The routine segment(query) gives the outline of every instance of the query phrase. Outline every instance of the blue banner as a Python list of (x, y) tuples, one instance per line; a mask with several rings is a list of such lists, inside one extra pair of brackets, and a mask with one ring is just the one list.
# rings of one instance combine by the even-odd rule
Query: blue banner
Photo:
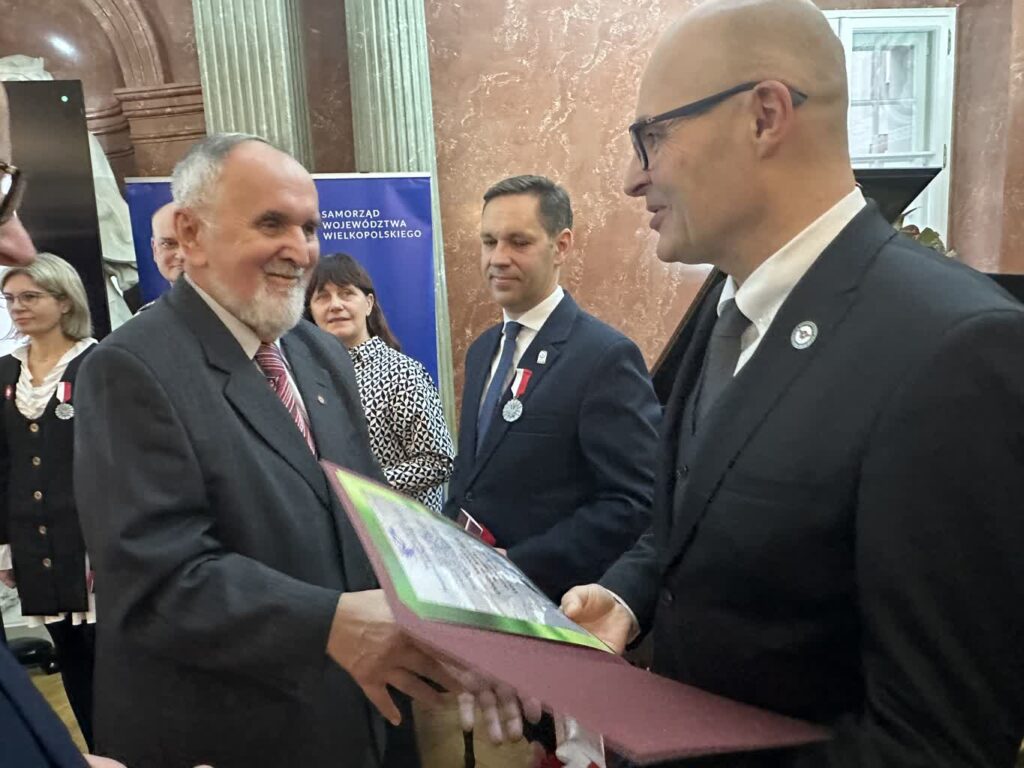
[[(348, 252), (369, 271), (377, 292), (377, 299), (405, 353), (422, 363), (437, 385), (439, 368), (437, 347), (430, 180), (429, 174), (322, 174), (313, 176), (318, 190), (322, 223), (320, 232), (321, 256)], [(169, 179), (135, 178), (126, 180), (126, 196), (130, 210), (143, 301), (153, 300), (169, 287), (156, 268), (150, 244), (152, 213), (171, 199)]]

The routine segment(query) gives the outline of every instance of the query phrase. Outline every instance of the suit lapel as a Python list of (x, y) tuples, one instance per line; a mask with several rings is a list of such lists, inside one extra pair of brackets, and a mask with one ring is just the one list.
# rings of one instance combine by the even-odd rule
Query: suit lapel
[[(868, 205), (826, 249), (795, 287), (780, 309), (754, 354), (714, 405), (701, 429), (688, 485), (673, 525), (666, 556), (669, 562), (676, 562), (682, 555), (708, 505), (719, 487), (725, 472), (791, 385), (832, 341), (855, 299), (862, 275), (883, 245), (895, 236), (895, 231), (879, 215), (874, 205)], [(797, 326), (809, 321), (818, 326), (815, 342), (802, 350), (794, 346), (790, 337)]]
[[(568, 337), (579, 311), (578, 306), (566, 291), (564, 296), (535, 337), (518, 362), (517, 367), (530, 369), (532, 373), (526, 391), (521, 399), (524, 406), (524, 412), (528, 412), (530, 398), (556, 362), (562, 346)], [(510, 425), (500, 414), (501, 408), (511, 397), (510, 389), (506, 388), (498, 403), (499, 414), (488, 428), (484, 443), (476, 457), (473, 473), (469, 481), (471, 483), (486, 464), (509, 429)], [(547, 352), (545, 364), (538, 364), (537, 360), (541, 351)], [(493, 360), (493, 352), (488, 361)]]
[(235, 338), (207, 304), (186, 281), (180, 280), (168, 296), (169, 302), (196, 336), (210, 365), (226, 374), (224, 393), (231, 405), (270, 448), (279, 455), (301, 475), (324, 503), (328, 503), (327, 490), (322, 472), (291, 417), (254, 362), (247, 357)]
[[(341, 466), (358, 468), (364, 465), (359, 456), (360, 448), (370, 449), (352, 420), (366, 417), (357, 391), (353, 387), (333, 388), (328, 372), (317, 362), (302, 336), (293, 331), (282, 338), (282, 346), (309, 416), (311, 428), (320, 457)], [(377, 583), (350, 521), (331, 489), (321, 466), (318, 480), (324, 491), (325, 503), (331, 511), (346, 577), (348, 589), (361, 589), (370, 588)], [(349, 353), (339, 341), (336, 351), (343, 365)], [(329, 495), (331, 503), (326, 502)]]
[(675, 470), (680, 441), (680, 432), (686, 402), (699, 377), (708, 341), (717, 316), (717, 305), (725, 279), (725, 273), (714, 270), (709, 276), (698, 294), (702, 303), (696, 308), (689, 321), (683, 328), (675, 342), (684, 348), (675, 376), (673, 387), (666, 402), (660, 439), (661, 447), (659, 454), (663, 461), (656, 490), (655, 510), (663, 511), (661, 523), (665, 525), (665, 536), (672, 530), (674, 518), (677, 513), (673, 506), (676, 481)]

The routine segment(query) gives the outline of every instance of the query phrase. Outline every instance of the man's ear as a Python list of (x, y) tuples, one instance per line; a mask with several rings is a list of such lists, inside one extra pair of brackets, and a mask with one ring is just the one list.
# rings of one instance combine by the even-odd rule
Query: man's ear
[(200, 266), (206, 262), (201, 243), (201, 237), (204, 233), (204, 229), (209, 226), (194, 209), (182, 207), (176, 210), (174, 214), (174, 229), (180, 252), (184, 260), (190, 264)]
[(564, 262), (573, 245), (573, 231), (567, 228), (561, 231), (554, 240), (555, 247), (554, 262), (557, 266), (561, 266)]
[(753, 131), (752, 138), (756, 145), (756, 151), (759, 157), (769, 157), (777, 151), (794, 127), (795, 107), (792, 94), (786, 85), (778, 81), (770, 80), (761, 83), (755, 88), (749, 101), (751, 111)]

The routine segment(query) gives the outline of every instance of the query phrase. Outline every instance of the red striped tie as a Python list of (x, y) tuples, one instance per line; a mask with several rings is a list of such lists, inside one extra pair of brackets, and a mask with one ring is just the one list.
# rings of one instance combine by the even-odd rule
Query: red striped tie
[(312, 453), (316, 456), (316, 449), (307, 419), (307, 415), (299, 401), (295, 389), (288, 376), (285, 362), (279, 349), (276, 345), (264, 343), (260, 345), (255, 356), (255, 361), (267, 378), (268, 382), (290, 414)]

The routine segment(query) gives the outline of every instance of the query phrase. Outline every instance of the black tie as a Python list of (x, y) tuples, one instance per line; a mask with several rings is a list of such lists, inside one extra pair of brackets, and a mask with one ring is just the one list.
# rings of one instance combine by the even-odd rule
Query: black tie
[(696, 422), (699, 426), (721, 394), (733, 378), (741, 350), (741, 335), (750, 324), (749, 320), (738, 308), (734, 299), (729, 299), (723, 305), (718, 319), (714, 325), (705, 358), (703, 379), (697, 403)]

